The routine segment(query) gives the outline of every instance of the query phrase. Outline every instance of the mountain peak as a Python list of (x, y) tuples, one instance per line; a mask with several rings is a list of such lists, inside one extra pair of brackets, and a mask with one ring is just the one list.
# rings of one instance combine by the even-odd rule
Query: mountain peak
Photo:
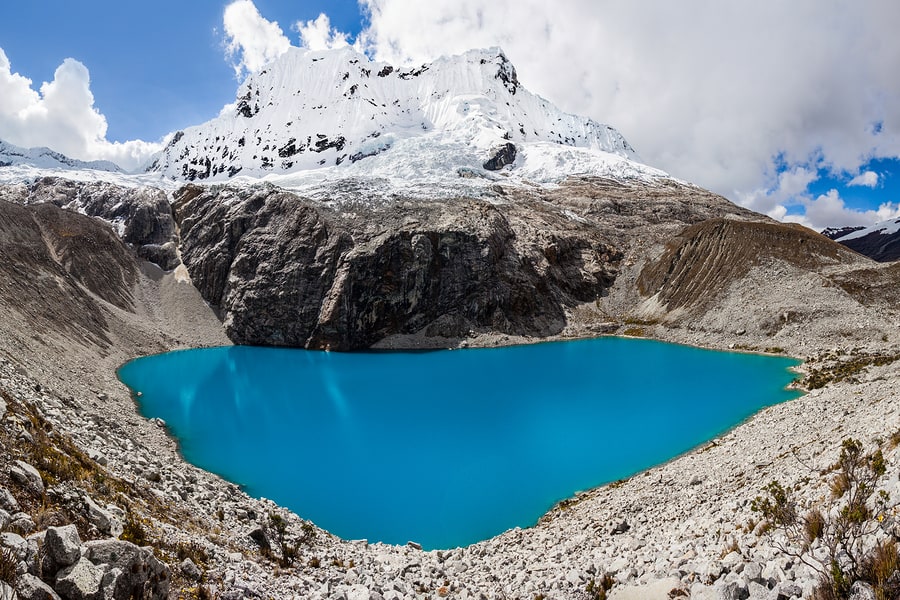
[(0, 167), (20, 166), (33, 167), (43, 169), (79, 170), (83, 169), (116, 172), (121, 172), (120, 168), (110, 161), (101, 160), (91, 161), (85, 161), (74, 159), (46, 147), (23, 148), (0, 140)]
[(518, 80), (516, 70), (500, 48), (477, 49), (417, 66), (398, 67), (375, 61), (349, 47), (323, 51), (293, 48), (241, 84), (234, 105), (212, 121), (177, 132), (149, 169), (179, 180), (225, 180), (237, 175), (259, 177), (274, 174), (309, 174), (325, 169), (338, 169), (341, 176), (369, 176), (412, 179), (435, 176), (455, 176), (460, 172), (485, 172), (501, 169), (537, 179), (609, 169), (658, 176), (662, 173), (635, 163), (638, 155), (619, 132), (607, 125), (561, 111), (546, 100), (527, 91)]

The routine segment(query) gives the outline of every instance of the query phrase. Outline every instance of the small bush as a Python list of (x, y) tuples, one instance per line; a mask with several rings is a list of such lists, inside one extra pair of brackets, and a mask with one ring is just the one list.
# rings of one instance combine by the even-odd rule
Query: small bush
[(826, 524), (824, 515), (817, 509), (812, 509), (807, 515), (804, 520), (804, 531), (807, 544), (811, 544), (821, 537), (824, 532), (825, 524)]
[[(897, 598), (900, 591), (900, 561), (893, 541), (872, 546), (871, 540), (885, 519), (888, 497), (886, 492), (875, 493), (878, 481), (886, 472), (886, 464), (880, 448), (867, 454), (859, 441), (849, 438), (843, 441), (840, 456), (835, 468), (838, 472), (831, 482), (831, 503), (824, 512), (814, 508), (801, 518), (791, 490), (774, 481), (764, 488), (765, 495), (754, 499), (751, 504), (752, 510), (759, 512), (772, 529), (784, 532), (786, 544), (773, 540), (773, 545), (784, 553), (797, 559), (819, 573), (820, 583), (813, 597), (819, 600), (835, 600), (846, 598), (853, 583), (861, 580), (872, 585), (878, 599)], [(814, 543), (825, 551), (816, 555), (808, 551)]]
[(149, 542), (147, 532), (143, 524), (139, 520), (134, 517), (133, 513), (129, 511), (126, 516), (126, 520), (123, 526), (123, 531), (119, 539), (131, 542), (138, 546), (146, 546)]
[(586, 586), (585, 590), (591, 598), (593, 600), (606, 600), (609, 592), (615, 584), (615, 581), (613, 577), (605, 572), (599, 580), (591, 579)]

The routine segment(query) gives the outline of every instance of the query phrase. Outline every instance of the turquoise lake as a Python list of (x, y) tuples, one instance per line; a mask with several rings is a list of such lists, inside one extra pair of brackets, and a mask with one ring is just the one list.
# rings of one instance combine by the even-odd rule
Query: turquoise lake
[(251, 495), (267, 497), (341, 537), (391, 543), (420, 542), (426, 549), (459, 547), (492, 537), (514, 526), (531, 526), (560, 499), (664, 462), (728, 430), (765, 406), (795, 398), (800, 393), (784, 389), (795, 376), (787, 369), (800, 363), (794, 359), (712, 351), (645, 340), (608, 338), (496, 348), (418, 352), (338, 353), (240, 346), (180, 351), (138, 359), (121, 366), (118, 377), (135, 392), (143, 416), (163, 418), (188, 461), (240, 485)]

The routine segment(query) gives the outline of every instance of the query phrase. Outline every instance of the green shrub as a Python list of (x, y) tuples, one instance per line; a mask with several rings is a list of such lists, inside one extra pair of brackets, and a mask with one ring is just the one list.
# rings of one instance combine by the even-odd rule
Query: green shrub
[[(830, 483), (832, 493), (825, 511), (814, 508), (802, 517), (792, 490), (775, 481), (765, 486), (763, 496), (756, 497), (751, 504), (752, 510), (759, 512), (771, 531), (782, 532), (787, 541), (785, 545), (773, 539), (773, 546), (815, 570), (820, 575), (820, 583), (814, 597), (820, 600), (845, 599), (854, 581), (864, 581), (873, 586), (877, 598), (897, 598), (900, 591), (900, 572), (896, 546), (893, 542), (873, 546), (871, 542), (886, 516), (888, 496), (883, 490), (876, 494), (878, 480), (886, 473), (886, 464), (880, 448), (866, 454), (860, 441), (849, 438), (843, 441), (839, 459), (830, 472), (837, 471)], [(818, 558), (809, 551), (815, 543), (825, 550)]]

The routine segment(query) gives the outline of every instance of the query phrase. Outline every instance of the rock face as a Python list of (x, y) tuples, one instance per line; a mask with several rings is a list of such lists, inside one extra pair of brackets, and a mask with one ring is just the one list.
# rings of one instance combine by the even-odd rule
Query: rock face
[(463, 338), (472, 329), (541, 336), (559, 332), (565, 324), (563, 306), (597, 299), (613, 280), (620, 255), (596, 229), (556, 211), (545, 210), (530, 216), (531, 205), (499, 205), (474, 199), (445, 202), (396, 202), (386, 209), (363, 203), (341, 211), (269, 187), (250, 191), (203, 189), (189, 186), (178, 192), (175, 210), (182, 234), (182, 257), (204, 299), (220, 308), (228, 336), (237, 343), (343, 349), (365, 348), (387, 335), (422, 332), (434, 337)]
[(483, 164), (483, 168), (487, 170), (494, 171), (500, 170), (505, 166), (514, 163), (517, 151), (515, 145), (511, 143), (507, 143), (495, 150), (490, 159)]
[(176, 251), (176, 236), (175, 225), (168, 196), (161, 190), (150, 187), (125, 187), (103, 182), (80, 182), (57, 177), (44, 177), (26, 185), (16, 186), (0, 186), (0, 199), (15, 203), (28, 205), (46, 203), (102, 219), (114, 226), (122, 240), (134, 248), (141, 257), (160, 266), (164, 270), (174, 269), (179, 263)]

